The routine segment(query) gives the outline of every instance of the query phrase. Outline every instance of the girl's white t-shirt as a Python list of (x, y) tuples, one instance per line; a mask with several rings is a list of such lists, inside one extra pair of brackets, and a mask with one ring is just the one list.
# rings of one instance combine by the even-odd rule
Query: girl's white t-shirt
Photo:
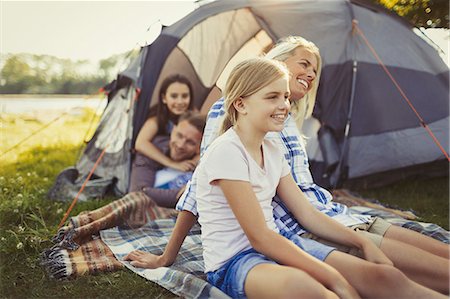
[(278, 232), (273, 217), (272, 199), (275, 195), (279, 180), (290, 173), (290, 168), (278, 146), (273, 140), (264, 139), (262, 147), (264, 162), (264, 168), (260, 167), (247, 151), (235, 131), (231, 128), (213, 142), (203, 156), (196, 170), (197, 174), (197, 205), (202, 233), (202, 241), (205, 266), (205, 272), (215, 271), (238, 253), (251, 248), (250, 243), (230, 207), (221, 189), (215, 181), (220, 179), (245, 181), (250, 183), (260, 204), (268, 227), (274, 231)]

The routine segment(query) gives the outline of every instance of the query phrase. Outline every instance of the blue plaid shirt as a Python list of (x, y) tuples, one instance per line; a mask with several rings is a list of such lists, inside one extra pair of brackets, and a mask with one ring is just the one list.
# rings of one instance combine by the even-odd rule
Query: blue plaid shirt
[[(355, 214), (349, 215), (347, 206), (332, 202), (332, 196), (330, 192), (319, 186), (314, 183), (309, 168), (308, 158), (306, 153), (304, 141), (300, 135), (293, 117), (289, 116), (285, 123), (284, 129), (280, 132), (269, 132), (265, 137), (277, 141), (283, 149), (284, 155), (291, 168), (291, 173), (295, 181), (314, 207), (322, 212), (344, 224), (354, 224), (367, 222), (367, 216), (359, 215)], [(222, 98), (213, 104), (208, 114), (207, 121), (202, 140), (201, 147), (201, 153), (203, 154), (207, 148), (217, 136), (225, 113), (223, 106), (224, 99)], [(276, 195), (272, 203), (275, 221), (280, 231), (287, 230), (297, 234), (300, 234), (306, 231), (299, 224), (278, 197)], [(196, 172), (187, 185), (185, 191), (178, 201), (176, 208), (178, 210), (187, 210), (196, 215), (198, 214), (196, 206)]]

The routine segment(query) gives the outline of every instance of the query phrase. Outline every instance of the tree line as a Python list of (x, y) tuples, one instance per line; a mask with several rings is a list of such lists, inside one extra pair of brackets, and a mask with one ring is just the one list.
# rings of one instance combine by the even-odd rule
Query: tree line
[(132, 52), (114, 55), (94, 63), (88, 60), (76, 60), (64, 59), (49, 55), (41, 55), (24, 53), (16, 54), (9, 54), (1, 55), (0, 88), (0, 94), (91, 94), (95, 93), (102, 87), (111, 81), (122, 68), (126, 67), (137, 54), (136, 50)]

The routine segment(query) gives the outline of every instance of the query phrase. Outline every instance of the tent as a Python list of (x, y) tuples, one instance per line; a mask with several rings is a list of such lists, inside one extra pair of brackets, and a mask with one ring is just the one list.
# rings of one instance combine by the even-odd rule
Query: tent
[(94, 173), (97, 178), (112, 179), (117, 193), (123, 193), (127, 191), (133, 143), (147, 116), (148, 107), (156, 103), (160, 83), (168, 75), (180, 73), (191, 79), (195, 92), (194, 106), (205, 112), (219, 96), (230, 69), (242, 59), (262, 54), (279, 38), (289, 35), (299, 35), (313, 41), (320, 48), (323, 64), (317, 100), (312, 119), (308, 120), (304, 132), (308, 139), (308, 152), (315, 181), (325, 186), (350, 186), (354, 184), (365, 187), (385, 184), (411, 176), (431, 176), (448, 175), (449, 111), (449, 70), (433, 47), (413, 31), (413, 26), (385, 9), (362, 0), (234, 0), (211, 2), (203, 5), (173, 25), (163, 28), (158, 38), (151, 44), (141, 49), (139, 56), (120, 74), (110, 87), (109, 101), (96, 132), (76, 166), (81, 177), (86, 177), (102, 154), (102, 159), (96, 166)]

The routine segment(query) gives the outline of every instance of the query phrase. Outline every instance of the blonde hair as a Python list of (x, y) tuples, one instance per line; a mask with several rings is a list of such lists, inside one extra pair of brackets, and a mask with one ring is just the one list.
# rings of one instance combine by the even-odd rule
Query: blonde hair
[(306, 49), (315, 55), (318, 64), (316, 77), (309, 92), (301, 99), (297, 99), (296, 101), (291, 101), (291, 111), (295, 120), (297, 127), (301, 131), (304, 119), (305, 119), (312, 115), (313, 109), (315, 104), (318, 87), (320, 79), (321, 69), (322, 64), (319, 49), (314, 43), (298, 36), (289, 36), (280, 40), (265, 56), (267, 58), (274, 59), (280, 61), (284, 61), (294, 55), (297, 49), (302, 48)]
[(234, 67), (229, 76), (224, 91), (224, 99), (225, 115), (220, 132), (222, 134), (236, 123), (238, 115), (233, 103), (240, 98), (244, 98), (252, 95), (273, 82), (284, 77), (289, 82), (289, 72), (285, 64), (281, 62), (267, 58), (251, 58), (243, 61)]

